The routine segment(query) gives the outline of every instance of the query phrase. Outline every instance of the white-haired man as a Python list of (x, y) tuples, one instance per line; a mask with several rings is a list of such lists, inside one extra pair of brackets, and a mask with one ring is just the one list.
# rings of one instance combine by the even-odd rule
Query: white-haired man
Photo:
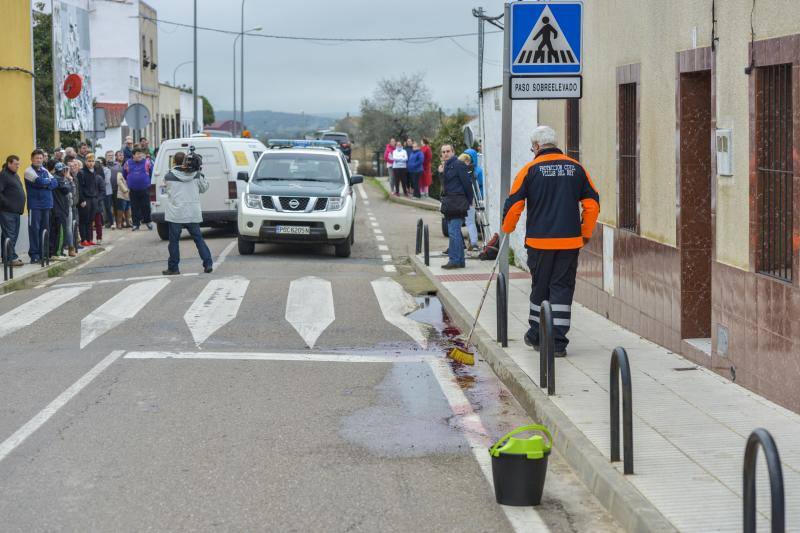
[(534, 130), (531, 141), (535, 158), (521, 169), (517, 175), (504, 206), (502, 230), (506, 233), (513, 232), (523, 210), (527, 207), (526, 237), (525, 242), (528, 254), (528, 266), (533, 279), (530, 301), (529, 331), (525, 334), (525, 343), (539, 350), (539, 314), (542, 301), (549, 300), (552, 310), (556, 357), (565, 357), (571, 317), (571, 306), (574, 293), (579, 251), (591, 238), (599, 212), (599, 195), (588, 173), (579, 162), (567, 156), (558, 148), (555, 131), (551, 127), (541, 125)]

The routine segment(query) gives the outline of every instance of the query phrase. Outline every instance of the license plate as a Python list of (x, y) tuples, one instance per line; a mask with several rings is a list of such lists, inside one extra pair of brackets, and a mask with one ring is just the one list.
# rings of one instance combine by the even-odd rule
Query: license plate
[(310, 235), (310, 227), (306, 226), (282, 226), (278, 225), (280, 226), (276, 226), (276, 234), (301, 235)]

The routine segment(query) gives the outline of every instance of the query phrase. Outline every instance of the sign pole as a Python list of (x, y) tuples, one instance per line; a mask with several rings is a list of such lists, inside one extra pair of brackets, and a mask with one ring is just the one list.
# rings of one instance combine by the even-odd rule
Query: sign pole
[[(510, 59), (511, 35), (510, 12), (511, 8), (509, 3), (505, 3), (504, 10), (503, 87), (503, 94), (501, 124), (501, 154), (500, 177), (501, 217), (500, 223), (502, 226), (502, 206), (510, 191), (511, 179), (512, 101), (510, 95)], [(509, 264), (508, 260), (509, 238), (502, 239), (503, 244), (500, 250), (499, 270), (508, 281)]]

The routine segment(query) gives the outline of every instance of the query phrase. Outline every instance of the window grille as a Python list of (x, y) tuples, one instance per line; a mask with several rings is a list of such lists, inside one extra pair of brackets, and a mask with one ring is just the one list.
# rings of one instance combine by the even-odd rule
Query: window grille
[(637, 212), (637, 197), (639, 184), (638, 143), (636, 94), (637, 90), (636, 83), (619, 84), (618, 108), (619, 180), (619, 227), (634, 232), (638, 231)]
[(757, 192), (758, 234), (759, 242), (757, 268), (760, 273), (791, 282), (793, 275), (793, 254), (792, 241), (793, 219), (793, 170), (792, 149), (793, 145), (792, 82), (792, 64), (782, 64), (757, 68), (756, 106), (757, 120)]

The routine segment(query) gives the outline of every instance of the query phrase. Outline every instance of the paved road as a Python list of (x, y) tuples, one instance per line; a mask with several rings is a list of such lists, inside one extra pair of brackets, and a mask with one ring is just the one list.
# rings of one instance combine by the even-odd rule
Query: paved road
[(182, 277), (162, 278), (167, 247), (151, 232), (132, 234), (72, 274), (45, 286), (0, 297), (0, 513), (5, 531), (271, 530), (275, 531), (616, 531), (615, 527), (558, 456), (552, 456), (544, 504), (539, 508), (505, 508), (494, 503), (486, 445), (505, 432), (529, 420), (487, 367), (458, 368), (443, 359), (451, 332), (435, 297), (416, 296), (428, 289), (405, 263), (418, 215), (436, 224), (438, 215), (385, 202), (378, 189), (367, 185), (361, 189), (356, 241), (351, 259), (336, 259), (331, 249), (260, 245), (253, 256), (238, 256), (232, 236), (216, 229), (205, 232), (218, 266), (212, 275), (204, 275), (190, 239), (182, 240)]

